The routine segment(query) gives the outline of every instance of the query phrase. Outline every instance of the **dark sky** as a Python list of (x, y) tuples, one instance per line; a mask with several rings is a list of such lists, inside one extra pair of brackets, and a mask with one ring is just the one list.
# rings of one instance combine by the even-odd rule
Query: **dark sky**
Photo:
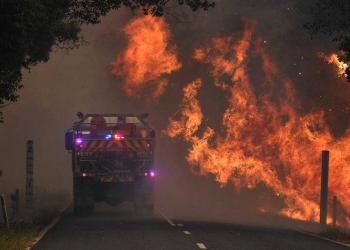
[[(246, 17), (257, 21), (255, 36), (267, 41), (266, 50), (284, 75), (292, 79), (302, 105), (299, 112), (303, 113), (315, 109), (332, 109), (334, 113), (325, 113), (335, 136), (342, 136), (349, 123), (341, 109), (348, 105), (349, 101), (350, 88), (345, 79), (337, 76), (334, 66), (329, 65), (316, 55), (319, 51), (327, 54), (336, 52), (336, 44), (331, 42), (329, 38), (317, 37), (312, 40), (302, 26), (308, 19), (308, 7), (314, 1), (249, 0), (245, 1), (219, 0), (213, 10), (193, 14), (181, 9), (173, 10), (182, 15), (190, 23), (180, 23), (167, 14), (166, 19), (172, 30), (172, 43), (177, 45), (179, 61), (183, 63), (182, 69), (169, 77), (170, 83), (163, 96), (155, 103), (146, 104), (141, 100), (126, 98), (121, 89), (122, 79), (112, 76), (109, 72), (111, 63), (125, 47), (126, 40), (121, 29), (133, 18), (129, 10), (123, 9), (110, 13), (99, 25), (84, 27), (82, 33), (89, 44), (67, 54), (62, 51), (52, 53), (50, 62), (33, 67), (30, 73), (24, 70), (24, 88), (19, 92), (20, 100), (4, 109), (5, 123), (0, 126), (0, 166), (3, 170), (3, 177), (0, 177), (0, 190), (5, 193), (12, 192), (16, 188), (25, 189), (25, 144), (28, 139), (34, 140), (35, 156), (35, 185), (54, 191), (71, 191), (72, 183), (70, 156), (64, 149), (64, 134), (77, 119), (76, 112), (91, 113), (150, 113), (150, 122), (158, 133), (157, 165), (160, 175), (158, 179), (158, 202), (173, 214), (193, 214), (206, 215), (208, 204), (215, 204), (210, 214), (220, 214), (220, 210), (240, 213), (244, 209), (231, 199), (238, 199), (246, 208), (255, 203), (250, 200), (258, 194), (250, 193), (251, 197), (243, 197), (247, 194), (234, 195), (234, 190), (227, 187), (222, 191), (212, 177), (194, 177), (184, 159), (187, 145), (168, 139), (159, 132), (167, 127), (167, 118), (176, 112), (182, 96), (182, 88), (197, 77), (210, 81), (206, 65), (199, 65), (190, 58), (195, 48), (209, 42), (211, 37), (220, 34), (240, 32), (240, 17)], [(211, 106), (212, 101), (218, 98), (218, 93), (214, 93), (210, 90), (203, 90), (207, 95), (203, 105)], [(211, 109), (213, 117), (219, 116), (223, 106), (219, 104)], [(252, 79), (256, 62), (252, 61)]]

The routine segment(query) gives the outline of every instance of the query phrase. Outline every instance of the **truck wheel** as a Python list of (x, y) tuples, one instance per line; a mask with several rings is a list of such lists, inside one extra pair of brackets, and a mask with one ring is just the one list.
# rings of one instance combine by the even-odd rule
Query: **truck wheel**
[(79, 177), (81, 178), (74, 178), (73, 188), (74, 198), (74, 214), (77, 215), (82, 215), (92, 213), (94, 210), (95, 197), (94, 190), (94, 179), (92, 178), (83, 178)]

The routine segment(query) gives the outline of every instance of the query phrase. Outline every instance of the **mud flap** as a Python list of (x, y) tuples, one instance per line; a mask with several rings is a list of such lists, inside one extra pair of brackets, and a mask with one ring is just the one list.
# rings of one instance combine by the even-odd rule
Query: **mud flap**
[(73, 184), (74, 204), (74, 214), (77, 215), (92, 213), (94, 210), (95, 197), (94, 188), (94, 178), (88, 177), (75, 177), (73, 180)]
[(134, 213), (138, 215), (153, 215), (154, 211), (154, 181), (151, 179), (144, 179), (142, 180), (136, 181), (134, 184)]

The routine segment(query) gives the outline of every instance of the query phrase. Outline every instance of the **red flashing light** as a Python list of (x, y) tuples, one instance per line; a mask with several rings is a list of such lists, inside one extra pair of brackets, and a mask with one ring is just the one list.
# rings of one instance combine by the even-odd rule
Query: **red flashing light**
[(144, 176), (147, 177), (148, 175), (147, 171), (146, 173), (145, 171)]
[(122, 135), (115, 134), (114, 136), (114, 140), (115, 139), (117, 140), (124, 139), (124, 136)]
[(86, 177), (88, 175), (86, 173), (82, 173), (82, 177)]

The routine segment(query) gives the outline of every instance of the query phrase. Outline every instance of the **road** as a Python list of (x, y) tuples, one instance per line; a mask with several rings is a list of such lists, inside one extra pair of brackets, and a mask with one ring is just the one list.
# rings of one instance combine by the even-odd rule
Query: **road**
[(57, 224), (50, 230), (46, 234), (32, 249), (35, 250), (74, 250), (85, 249), (97, 250), (101, 249), (106, 250), (110, 249), (127, 250), (133, 249), (154, 250), (179, 250), (214, 249), (222, 250), (229, 249), (272, 249), (276, 250), (281, 249), (316, 250), (335, 250), (350, 249), (349, 247), (306, 234), (290, 229), (274, 229), (263, 227), (258, 227), (230, 224), (180, 220), (174, 219), (168, 219), (163, 212), (163, 216), (158, 213), (152, 217), (138, 217), (127, 213), (108, 210), (104, 210), (100, 208), (91, 216), (74, 217), (72, 208), (70, 206), (61, 217)]

